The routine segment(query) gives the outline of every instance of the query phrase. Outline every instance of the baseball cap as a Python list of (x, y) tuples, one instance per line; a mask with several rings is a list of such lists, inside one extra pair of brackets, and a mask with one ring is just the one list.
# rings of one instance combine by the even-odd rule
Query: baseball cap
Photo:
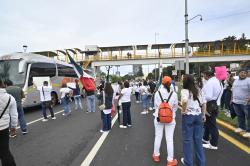
[(164, 76), (162, 80), (162, 84), (165, 85), (170, 85), (172, 81), (171, 77), (167, 76)]

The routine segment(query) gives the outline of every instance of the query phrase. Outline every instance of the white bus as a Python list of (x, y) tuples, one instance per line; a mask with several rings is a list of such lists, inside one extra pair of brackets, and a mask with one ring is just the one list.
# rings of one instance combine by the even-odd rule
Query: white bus
[(16, 85), (22, 88), (25, 94), (25, 98), (23, 103), (23, 107), (30, 107), (35, 106), (40, 104), (40, 96), (38, 90), (34, 89), (33, 84), (33, 77), (50, 77), (53, 89), (52, 96), (52, 101), (54, 105), (58, 102), (59, 90), (61, 87), (62, 82), (73, 82), (78, 77), (72, 65), (67, 63), (40, 55), (36, 54), (28, 53), (16, 53), (8, 55), (0, 56), (0, 76), (4, 79), (8, 79), (12, 81), (14, 85)]

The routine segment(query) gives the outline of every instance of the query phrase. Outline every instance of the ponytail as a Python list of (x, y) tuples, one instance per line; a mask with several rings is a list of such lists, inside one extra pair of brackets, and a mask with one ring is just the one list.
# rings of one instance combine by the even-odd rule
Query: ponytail
[(165, 84), (164, 86), (163, 84), (164, 88), (166, 88), (169, 93), (170, 91), (170, 85)]

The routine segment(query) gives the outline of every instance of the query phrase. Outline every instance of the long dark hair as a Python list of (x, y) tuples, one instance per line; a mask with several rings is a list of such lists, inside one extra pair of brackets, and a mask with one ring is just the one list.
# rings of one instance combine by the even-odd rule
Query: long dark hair
[(195, 78), (191, 75), (184, 75), (183, 80), (183, 89), (186, 89), (190, 91), (190, 93), (191, 91), (193, 95), (193, 99), (196, 100), (198, 99), (198, 96), (199, 90), (196, 85), (194, 79)]
[(112, 87), (111, 84), (112, 83), (106, 82), (105, 85), (104, 90), (105, 94), (109, 95), (107, 96), (112, 96), (114, 92)]

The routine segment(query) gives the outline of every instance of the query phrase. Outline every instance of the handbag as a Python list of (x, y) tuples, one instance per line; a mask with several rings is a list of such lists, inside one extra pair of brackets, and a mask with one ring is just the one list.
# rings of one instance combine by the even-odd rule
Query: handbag
[(105, 109), (105, 92), (103, 90), (103, 104), (102, 104), (98, 106), (101, 111)]

